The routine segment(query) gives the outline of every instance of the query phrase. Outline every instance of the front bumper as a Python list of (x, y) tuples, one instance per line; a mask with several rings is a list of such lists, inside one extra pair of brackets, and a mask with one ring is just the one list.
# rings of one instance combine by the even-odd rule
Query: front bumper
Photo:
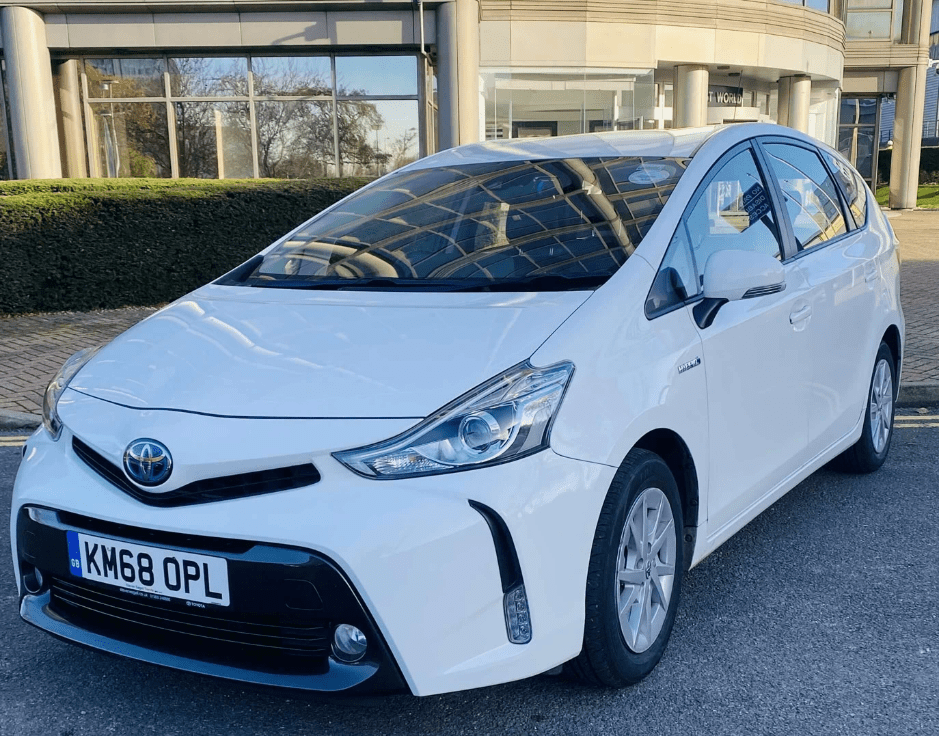
[[(147, 531), (36, 507), (21, 508), (17, 520), (19, 579), (31, 582), (32, 593), (24, 581), (19, 611), (24, 620), (66, 641), (159, 665), (263, 685), (332, 692), (349, 690), (392, 691), (407, 688), (378, 630), (347, 580), (331, 561), (316, 553), (237, 540), (220, 540)], [(84, 532), (135, 544), (158, 544), (161, 548), (225, 558), (228, 564), (231, 604), (226, 607), (195, 608), (180, 600), (131, 595), (126, 590), (72, 576), (68, 563), (67, 531)], [(351, 666), (331, 656), (330, 641), (337, 623), (350, 623), (365, 632), (369, 643), (365, 658)]]
[[(13, 551), (18, 560), (17, 520), (23, 507), (35, 506), (135, 528), (221, 540), (249, 540), (258, 546), (299, 550), (330, 562), (354, 593), (411, 692), (424, 695), (490, 685), (536, 675), (577, 656), (582, 645), (586, 573), (596, 522), (615, 468), (565, 458), (549, 451), (494, 467), (449, 475), (380, 482), (356, 476), (332, 458), (330, 452), (391, 436), (403, 429), (401, 420), (245, 420), (127, 409), (94, 399), (78, 400), (84, 406), (60, 408), (67, 429), (56, 443), (41, 429), (29, 442), (15, 483), (12, 514)], [(122, 448), (139, 436), (157, 437), (171, 447), (183, 482), (218, 474), (218, 468), (255, 469), (261, 459), (275, 467), (311, 460), (323, 477), (316, 485), (257, 496), (176, 508), (159, 508), (143, 504), (113, 486), (76, 457), (71, 448), (72, 432), (117, 464)], [(502, 581), (490, 526), (469, 500), (490, 507), (506, 522), (516, 549), (528, 599), (533, 635), (530, 643), (518, 646), (507, 641)], [(41, 601), (30, 601), (23, 611), (27, 618), (41, 608)], [(201, 673), (202, 667), (178, 659), (173, 665)], [(145, 659), (142, 652), (119, 652)]]

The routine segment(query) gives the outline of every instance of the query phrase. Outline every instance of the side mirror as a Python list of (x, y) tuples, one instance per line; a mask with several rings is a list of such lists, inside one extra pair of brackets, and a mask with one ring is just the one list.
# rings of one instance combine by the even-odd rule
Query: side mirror
[(694, 308), (694, 315), (699, 327), (703, 329), (711, 324), (721, 306), (727, 302), (763, 296), (783, 291), (786, 287), (785, 273), (781, 263), (774, 258), (764, 253), (738, 250), (723, 250), (712, 254), (708, 259), (704, 269), (703, 286), (704, 299)]

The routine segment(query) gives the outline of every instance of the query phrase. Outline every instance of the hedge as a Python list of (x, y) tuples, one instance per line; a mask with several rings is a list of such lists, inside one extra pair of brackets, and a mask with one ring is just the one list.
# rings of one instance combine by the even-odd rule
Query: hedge
[(266, 180), (159, 180), (153, 179), (93, 180), (69, 180), (0, 182), (0, 313), (95, 309), (157, 304), (173, 300), (229, 270), (311, 216), (366, 183), (367, 179), (337, 179), (302, 181)]
[[(919, 184), (930, 184), (939, 183), (939, 147), (923, 147), (921, 151)], [(880, 182), (885, 184), (889, 183), (890, 177), (892, 149), (884, 149), (879, 152), (878, 169), (878, 177)]]

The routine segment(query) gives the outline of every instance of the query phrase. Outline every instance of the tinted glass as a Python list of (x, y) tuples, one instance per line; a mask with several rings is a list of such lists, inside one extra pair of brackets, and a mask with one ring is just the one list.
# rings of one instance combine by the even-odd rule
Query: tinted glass
[(410, 95), (417, 94), (417, 61), (415, 56), (385, 56), (353, 57), (337, 56), (336, 62), (337, 91), (340, 96), (349, 95), (353, 96), (366, 95)]
[(162, 97), (165, 93), (164, 80), (165, 63), (161, 57), (148, 59), (85, 59), (85, 68), (88, 84), (88, 93), (90, 98)]
[(171, 177), (167, 117), (165, 103), (91, 103), (93, 144), (92, 163), (97, 176), (109, 178), (118, 177)]
[(700, 289), (692, 256), (687, 229), (683, 220), (673, 237), (647, 299), (646, 312), (650, 317), (667, 311), (699, 293)]
[(331, 62), (328, 56), (320, 57), (274, 57), (270, 58), (252, 57), (252, 71), (254, 82), (254, 91), (256, 95), (289, 96), (332, 96), (332, 79)]
[(689, 238), (699, 272), (702, 276), (709, 257), (716, 252), (724, 250), (745, 250), (765, 253), (781, 260), (781, 254), (777, 223), (766, 186), (751, 151), (747, 149), (737, 154), (723, 165), (719, 171), (707, 185), (685, 218)]
[(204, 97), (227, 96), (244, 96), (248, 95), (247, 80), (247, 58), (172, 58), (168, 61), (171, 95), (175, 97), (190, 96)]
[(835, 185), (817, 154), (804, 148), (785, 144), (770, 143), (764, 145), (770, 161), (770, 165), (784, 195), (786, 210), (799, 250), (810, 248), (845, 233), (846, 227)]
[[(290, 239), (269, 253), (245, 278), (250, 285), (335, 288), (365, 286), (426, 288), (507, 288), (515, 285), (519, 290), (591, 288), (604, 282), (633, 252), (686, 168), (687, 160), (625, 157), (499, 162), (402, 172), (354, 195), (333, 210), (313, 219)], [(520, 288), (537, 280), (537, 288)]]
[(857, 226), (862, 227), (866, 223), (867, 197), (867, 187), (859, 175), (848, 166), (846, 162), (826, 152), (825, 157), (841, 183), (847, 201)]

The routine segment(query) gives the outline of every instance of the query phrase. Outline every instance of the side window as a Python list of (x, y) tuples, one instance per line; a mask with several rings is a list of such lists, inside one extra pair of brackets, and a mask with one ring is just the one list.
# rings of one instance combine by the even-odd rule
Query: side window
[(802, 147), (779, 143), (768, 143), (763, 146), (768, 156), (771, 168), (779, 183), (784, 196), (787, 214), (793, 229), (799, 251), (821, 244), (846, 232), (846, 224), (839, 201), (835, 185), (817, 154)]
[(649, 294), (645, 307), (646, 315), (651, 318), (668, 310), (697, 295), (700, 290), (695, 268), (690, 249), (685, 222), (681, 221), (671, 241)]
[(867, 187), (861, 176), (851, 169), (848, 164), (830, 153), (824, 152), (824, 156), (840, 181), (850, 209), (854, 217), (855, 222), (859, 228), (866, 224), (867, 210)]
[(693, 207), (685, 215), (687, 234), (701, 278), (708, 259), (715, 252), (729, 249), (762, 252), (781, 260), (779, 232), (768, 191), (751, 150), (746, 148), (724, 164), (700, 194)]

